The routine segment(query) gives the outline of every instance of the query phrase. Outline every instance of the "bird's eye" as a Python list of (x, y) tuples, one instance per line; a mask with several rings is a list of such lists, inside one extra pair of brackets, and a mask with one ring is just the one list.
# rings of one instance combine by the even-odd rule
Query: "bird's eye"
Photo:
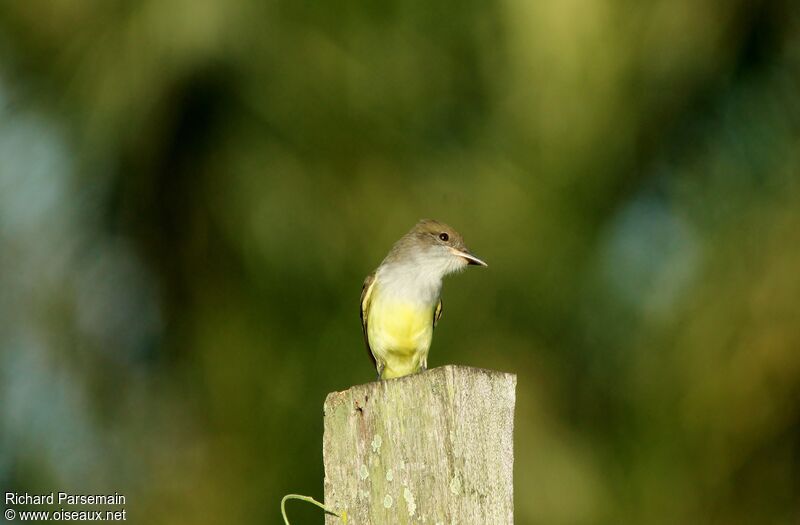
[(449, 236), (447, 233), (443, 232), (439, 234), (439, 239), (444, 242), (446, 242), (449, 240)]

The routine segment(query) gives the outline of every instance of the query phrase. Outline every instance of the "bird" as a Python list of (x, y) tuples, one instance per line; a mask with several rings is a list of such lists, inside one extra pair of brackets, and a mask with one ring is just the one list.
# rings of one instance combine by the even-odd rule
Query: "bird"
[(376, 369), (379, 379), (391, 379), (426, 370), (433, 332), (442, 314), (441, 290), (443, 277), (463, 270), (469, 265), (488, 266), (485, 262), (470, 252), (460, 234), (447, 224), (431, 219), (423, 219), (395, 243), (376, 270), (367, 276), (362, 286), (360, 312), (363, 334), (368, 353)]

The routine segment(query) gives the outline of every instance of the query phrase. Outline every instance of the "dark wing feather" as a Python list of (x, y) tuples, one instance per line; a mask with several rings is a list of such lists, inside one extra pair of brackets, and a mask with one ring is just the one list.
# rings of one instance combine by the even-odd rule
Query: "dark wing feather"
[(360, 306), (360, 315), (364, 339), (367, 351), (369, 356), (372, 361), (374, 366), (377, 367), (377, 362), (369, 344), (368, 333), (368, 316), (370, 305), (372, 292), (375, 281), (375, 274), (374, 272), (367, 276), (363, 284), (362, 288)]
[(443, 308), (443, 304), (441, 298), (440, 298), (437, 304), (434, 312), (433, 321), (433, 325), (435, 328), (442, 314)]

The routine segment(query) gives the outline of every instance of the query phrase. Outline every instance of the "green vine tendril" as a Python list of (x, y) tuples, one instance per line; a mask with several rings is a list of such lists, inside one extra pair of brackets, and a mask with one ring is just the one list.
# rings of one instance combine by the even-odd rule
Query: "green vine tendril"
[(290, 525), (289, 521), (286, 514), (285, 507), (286, 501), (290, 499), (295, 499), (305, 501), (313, 504), (319, 507), (325, 511), (325, 513), (333, 515), (340, 518), (343, 523), (347, 524), (347, 515), (346, 511), (338, 513), (330, 509), (321, 503), (308, 496), (293, 494), (288, 494), (282, 498), (281, 505), (281, 512), (285, 525)]

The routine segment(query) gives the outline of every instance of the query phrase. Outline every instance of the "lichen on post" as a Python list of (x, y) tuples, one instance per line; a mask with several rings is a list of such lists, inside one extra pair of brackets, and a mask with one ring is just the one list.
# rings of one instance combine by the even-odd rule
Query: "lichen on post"
[[(406, 377), (356, 386), (344, 391), (329, 394), (325, 402), (323, 452), (325, 468), (325, 502), (330, 507), (347, 511), (348, 523), (357, 525), (421, 523), (432, 524), (513, 523), (513, 424), (516, 376), (512, 374), (458, 366), (446, 366)], [(326, 523), (335, 525), (337, 518), (328, 515)]]

